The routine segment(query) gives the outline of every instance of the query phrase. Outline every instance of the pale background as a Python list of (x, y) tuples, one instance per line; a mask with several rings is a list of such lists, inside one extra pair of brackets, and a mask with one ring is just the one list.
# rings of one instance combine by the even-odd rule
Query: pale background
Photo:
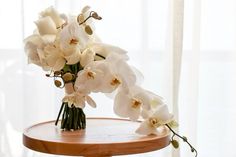
[[(0, 0), (0, 7), (0, 135), (0, 157), (50, 157), (55, 156), (35, 152), (25, 149), (22, 144), (22, 133), (23, 129), (38, 122), (55, 119), (58, 112), (63, 91), (53, 86), (53, 81), (45, 77), (43, 72), (40, 68), (33, 65), (27, 65), (27, 60), (23, 50), (22, 40), (33, 32), (35, 26), (33, 22), (37, 19), (39, 12), (49, 6), (54, 6), (61, 12), (78, 14), (83, 6), (88, 4), (102, 16), (104, 20), (96, 22), (97, 32), (104, 42), (119, 46), (129, 51), (130, 63), (142, 71), (145, 78), (142, 86), (153, 91), (165, 98), (166, 102), (179, 121), (180, 125), (179, 131), (188, 137), (199, 152), (199, 157), (236, 157), (235, 147), (236, 133), (235, 123), (236, 119), (236, 45), (236, 0), (230, 0), (103, 0)], [(112, 108), (112, 101), (102, 95), (93, 95), (99, 107), (95, 109), (88, 107), (85, 112), (89, 116), (115, 117)], [(155, 152), (131, 156), (164, 157), (191, 156), (189, 148), (182, 144), (179, 152), (171, 152), (171, 147)]]

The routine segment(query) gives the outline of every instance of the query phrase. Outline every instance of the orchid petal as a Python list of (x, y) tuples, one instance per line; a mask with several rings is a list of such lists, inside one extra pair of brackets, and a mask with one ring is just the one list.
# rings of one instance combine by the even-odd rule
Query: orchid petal
[(134, 108), (130, 108), (129, 111), (129, 119), (133, 121), (137, 121), (140, 116), (140, 109), (138, 108), (132, 109)]
[(173, 119), (173, 115), (169, 113), (168, 109), (166, 105), (163, 105), (159, 106), (152, 116), (153, 117), (154, 117), (161, 121), (162, 124), (166, 124), (172, 121)]
[(45, 44), (53, 43), (55, 41), (56, 37), (56, 35), (52, 35), (50, 34), (51, 35), (46, 35), (42, 36), (42, 38)]
[(64, 66), (66, 62), (66, 60), (62, 58), (58, 58), (60, 59), (56, 60), (55, 65), (54, 63), (53, 69), (54, 71), (58, 71), (62, 69), (63, 69)]
[(86, 100), (87, 102), (91, 107), (96, 108), (96, 104), (94, 100), (89, 96), (86, 96)]
[(124, 118), (128, 117), (128, 104), (130, 104), (130, 99), (127, 95), (127, 94), (123, 92), (119, 92), (116, 96), (114, 100), (114, 104), (113, 109), (115, 113), (116, 114), (121, 117), (125, 117)]
[(145, 122), (142, 122), (138, 129), (137, 128), (136, 133), (143, 135), (157, 134), (158, 133), (156, 129), (156, 128), (151, 126), (148, 121), (143, 121)]
[(130, 66), (132, 70), (136, 76), (136, 84), (142, 84), (144, 80), (144, 77), (142, 73), (140, 72), (142, 71), (140, 71), (136, 68), (132, 66)]
[(67, 64), (72, 65), (78, 63), (80, 60), (81, 55), (79, 50), (73, 53), (73, 54), (69, 56), (65, 56), (66, 60), (67, 60)]
[(85, 49), (87, 50), (83, 51), (83, 54), (82, 52), (80, 63), (83, 67), (87, 65), (93, 61), (94, 61), (94, 54), (95, 56), (94, 52), (89, 49)]

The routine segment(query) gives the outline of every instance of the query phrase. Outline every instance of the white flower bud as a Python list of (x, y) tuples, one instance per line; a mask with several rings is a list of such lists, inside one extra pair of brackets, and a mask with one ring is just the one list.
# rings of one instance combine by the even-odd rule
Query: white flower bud
[(57, 33), (57, 29), (55, 24), (51, 17), (47, 16), (48, 17), (44, 17), (35, 22), (36, 26), (37, 24), (38, 31), (40, 35), (52, 34), (56, 34)]
[(43, 17), (47, 17), (47, 16), (51, 17), (51, 18), (54, 22), (56, 25), (56, 27), (60, 27), (64, 22), (63, 19), (62, 19), (57, 11), (58, 10), (56, 10), (52, 7), (50, 7), (46, 9), (42, 12), (39, 14)]
[(85, 13), (90, 10), (91, 7), (87, 5), (88, 6), (83, 7), (82, 12), (83, 13)]

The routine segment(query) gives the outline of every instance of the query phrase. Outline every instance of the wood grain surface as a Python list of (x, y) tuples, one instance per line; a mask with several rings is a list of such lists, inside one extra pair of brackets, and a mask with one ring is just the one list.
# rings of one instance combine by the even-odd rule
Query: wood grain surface
[(134, 122), (127, 120), (123, 119), (107, 118), (87, 118), (87, 126), (85, 130), (73, 131), (64, 131), (60, 129), (60, 126), (55, 126), (53, 121), (46, 122), (35, 125), (26, 129), (23, 134), (23, 144), (30, 149), (41, 152), (45, 153), (61, 155), (80, 156), (87, 156), (92, 157), (107, 156), (122, 155), (142, 153), (146, 152), (153, 151), (163, 148), (169, 145), (170, 138), (168, 129), (164, 127), (159, 129), (160, 135), (154, 135), (144, 136), (136, 134), (135, 131), (141, 122)]

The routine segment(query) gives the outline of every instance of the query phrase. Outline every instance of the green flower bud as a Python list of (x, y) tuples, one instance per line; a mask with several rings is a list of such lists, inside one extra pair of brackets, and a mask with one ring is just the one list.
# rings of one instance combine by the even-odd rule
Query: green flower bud
[(172, 140), (171, 143), (173, 146), (173, 147), (177, 149), (178, 147), (179, 149), (179, 142), (176, 140)]
[(88, 35), (92, 35), (93, 33), (93, 32), (90, 26), (88, 25), (85, 26), (85, 31)]
[(65, 73), (62, 77), (65, 82), (71, 81), (73, 79), (73, 75), (71, 73), (67, 72), (68, 73)]
[(61, 73), (61, 71), (55, 71), (54, 74), (56, 76), (60, 75)]
[(93, 12), (91, 16), (95, 19), (99, 20), (103, 19), (96, 13), (98, 12)]
[(195, 151), (194, 148), (191, 148), (191, 152), (194, 152)]
[(187, 137), (183, 136), (183, 141), (186, 142), (187, 142)]
[(83, 21), (85, 20), (83, 15), (81, 13), (79, 16), (78, 14), (77, 21), (79, 23), (85, 22)]
[(62, 84), (59, 80), (55, 80), (54, 83), (56, 87), (60, 87)]

